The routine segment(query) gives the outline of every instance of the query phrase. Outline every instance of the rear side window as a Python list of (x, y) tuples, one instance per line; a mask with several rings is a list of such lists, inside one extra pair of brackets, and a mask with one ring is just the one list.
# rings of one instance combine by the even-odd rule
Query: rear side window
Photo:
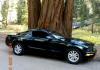
[(27, 38), (31, 38), (32, 36), (32, 32), (28, 32), (24, 34), (24, 37)]
[(32, 34), (33, 38), (34, 37), (44, 38), (49, 35), (48, 33), (41, 31), (33, 31)]

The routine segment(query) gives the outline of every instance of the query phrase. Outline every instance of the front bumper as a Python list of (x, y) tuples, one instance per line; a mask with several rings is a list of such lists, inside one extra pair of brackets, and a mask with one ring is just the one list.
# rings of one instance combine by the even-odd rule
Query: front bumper
[(87, 57), (94, 56), (95, 56), (97, 51), (95, 47), (92, 52), (86, 52), (85, 56)]

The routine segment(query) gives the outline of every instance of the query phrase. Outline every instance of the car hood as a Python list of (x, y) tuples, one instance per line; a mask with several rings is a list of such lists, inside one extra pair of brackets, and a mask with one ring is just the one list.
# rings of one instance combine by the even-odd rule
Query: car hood
[(67, 41), (68, 42), (74, 45), (80, 45), (83, 46), (81, 45), (86, 46), (94, 46), (94, 42), (93, 44), (92, 42), (81, 39), (75, 38), (69, 38), (71, 39), (66, 39)]

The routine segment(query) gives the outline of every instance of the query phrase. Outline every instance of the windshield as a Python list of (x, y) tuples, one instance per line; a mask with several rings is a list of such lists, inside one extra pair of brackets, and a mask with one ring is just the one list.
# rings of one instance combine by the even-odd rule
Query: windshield
[(53, 32), (52, 34), (54, 38), (59, 39), (63, 41), (65, 41), (65, 38), (59, 33)]
[(54, 37), (56, 38), (60, 38), (60, 39), (65, 37), (62, 36), (57, 34), (53, 34)]
[(21, 36), (24, 35), (25, 35), (30, 31), (24, 31), (26, 32), (22, 32), (15, 35)]

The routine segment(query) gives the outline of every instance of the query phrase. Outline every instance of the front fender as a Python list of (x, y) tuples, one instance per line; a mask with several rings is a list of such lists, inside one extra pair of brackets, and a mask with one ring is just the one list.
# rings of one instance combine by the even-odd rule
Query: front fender
[(85, 47), (78, 45), (68, 44), (67, 46), (71, 48), (77, 48), (81, 50), (84, 50)]
[(84, 50), (84, 47), (83, 46), (75, 45), (74, 47), (81, 49), (79, 50)]

